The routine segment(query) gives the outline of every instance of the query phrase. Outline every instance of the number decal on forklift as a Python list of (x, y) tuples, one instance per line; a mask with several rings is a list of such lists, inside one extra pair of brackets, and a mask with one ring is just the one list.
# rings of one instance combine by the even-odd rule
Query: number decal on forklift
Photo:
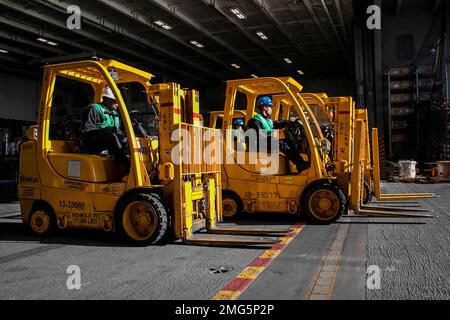
[(84, 202), (76, 201), (69, 201), (61, 200), (59, 203), (59, 204), (61, 208), (72, 209), (76, 209), (83, 210), (87, 207), (86, 206)]
[(245, 198), (250, 199), (266, 199), (279, 198), (278, 193), (274, 192), (248, 192), (245, 194)]

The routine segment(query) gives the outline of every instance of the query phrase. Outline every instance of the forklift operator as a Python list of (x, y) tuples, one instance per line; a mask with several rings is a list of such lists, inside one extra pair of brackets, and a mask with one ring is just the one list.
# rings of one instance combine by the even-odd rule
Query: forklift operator
[(272, 152), (271, 137), (273, 129), (282, 129), (286, 127), (289, 122), (284, 120), (278, 121), (272, 121), (271, 119), (273, 103), (271, 99), (267, 96), (262, 96), (257, 101), (257, 106), (259, 110), (259, 113), (249, 120), (247, 127), (256, 131), (257, 137), (256, 146), (258, 151), (260, 151), (260, 147), (259, 145), (260, 139), (264, 139), (267, 138), (267, 152)]
[(254, 129), (257, 133), (259, 137), (266, 137), (270, 138), (273, 129), (282, 129), (286, 127), (289, 121), (282, 120), (273, 122), (271, 119), (273, 103), (270, 97), (264, 96), (259, 98), (257, 102), (257, 106), (260, 112), (252, 118), (248, 123), (248, 129)]
[[(248, 123), (248, 128), (256, 131), (257, 135), (257, 150), (260, 151), (259, 146), (259, 139), (263, 138), (267, 138), (267, 146), (268, 144), (267, 152), (272, 152), (271, 140), (272, 130), (275, 129), (284, 129), (291, 123), (296, 123), (297, 118), (292, 117), (288, 120), (272, 121), (271, 119), (273, 103), (271, 98), (267, 96), (263, 96), (258, 99), (257, 106), (259, 109), (259, 113), (254, 116)], [(279, 148), (288, 158), (291, 161), (296, 165), (298, 173), (300, 173), (310, 166), (307, 164), (299, 154), (295, 145), (290, 145), (285, 141), (280, 141)]]
[(109, 155), (112, 155), (117, 162), (122, 166), (127, 174), (130, 169), (130, 163), (123, 146), (118, 137), (122, 134), (120, 128), (120, 119), (117, 111), (118, 105), (115, 96), (110, 88), (106, 87), (103, 93), (103, 99), (102, 103), (96, 103), (90, 104), (82, 113), (81, 118), (82, 128), (81, 126), (83, 147), (86, 153), (93, 154), (99, 154), (107, 149)]

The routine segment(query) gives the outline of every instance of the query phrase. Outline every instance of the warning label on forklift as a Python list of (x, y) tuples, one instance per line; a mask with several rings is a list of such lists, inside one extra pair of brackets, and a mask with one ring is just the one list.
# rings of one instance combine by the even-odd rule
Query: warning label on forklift
[(64, 183), (64, 186), (70, 189), (80, 190), (83, 191), (87, 191), (89, 184), (75, 181), (70, 180), (66, 180)]
[(97, 225), (100, 215), (96, 213), (83, 213), (73, 212), (70, 219), (72, 224), (79, 225)]
[(255, 174), (251, 174), (251, 178), (256, 181), (271, 182), (275, 182), (277, 178), (276, 176), (265, 175)]
[(68, 177), (80, 177), (81, 175), (81, 161), (73, 160), (69, 160), (67, 166), (67, 173)]
[(259, 201), (261, 202), (257, 203), (257, 207), (262, 210), (281, 210), (283, 203), (284, 202), (274, 201)]
[(35, 197), (35, 190), (37, 190), (33, 187), (25, 187), (21, 186), (20, 188), (19, 186), (19, 197), (22, 198), (34, 199)]

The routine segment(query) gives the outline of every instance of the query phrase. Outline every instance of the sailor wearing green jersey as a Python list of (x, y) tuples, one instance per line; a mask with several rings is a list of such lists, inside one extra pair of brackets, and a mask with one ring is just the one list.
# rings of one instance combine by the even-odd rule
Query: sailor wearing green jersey
[(115, 96), (110, 88), (106, 87), (103, 93), (102, 102), (90, 104), (82, 113), (81, 118), (82, 128), (81, 126), (83, 147), (86, 153), (93, 154), (99, 154), (107, 149), (109, 154), (113, 156), (116, 161), (124, 167), (125, 172), (129, 172), (130, 167), (130, 163), (123, 146), (118, 137), (121, 135), (119, 115), (117, 111), (118, 105)]
[[(299, 120), (292, 116), (289, 120), (274, 121), (271, 119), (273, 103), (270, 97), (266, 96), (262, 96), (257, 101), (257, 106), (260, 112), (254, 116), (248, 123), (248, 129), (252, 129), (256, 131), (257, 135), (256, 148), (259, 151), (265, 152), (266, 150), (261, 150), (260, 145), (261, 139), (267, 139), (267, 153), (274, 153), (276, 146), (271, 146), (271, 137), (273, 129), (283, 129), (287, 127), (290, 122), (294, 123)], [(279, 149), (296, 165), (298, 173), (300, 173), (304, 170), (310, 166), (305, 162), (296, 149), (295, 146), (290, 145), (285, 141), (279, 141)]]

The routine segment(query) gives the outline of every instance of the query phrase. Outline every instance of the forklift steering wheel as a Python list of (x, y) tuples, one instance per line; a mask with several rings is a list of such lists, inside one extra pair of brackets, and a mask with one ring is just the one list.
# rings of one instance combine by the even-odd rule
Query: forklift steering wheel
[(300, 146), (303, 139), (306, 135), (304, 131), (303, 125), (297, 120), (294, 122), (289, 122), (285, 130), (286, 134), (286, 142), (291, 146), (298, 145)]

